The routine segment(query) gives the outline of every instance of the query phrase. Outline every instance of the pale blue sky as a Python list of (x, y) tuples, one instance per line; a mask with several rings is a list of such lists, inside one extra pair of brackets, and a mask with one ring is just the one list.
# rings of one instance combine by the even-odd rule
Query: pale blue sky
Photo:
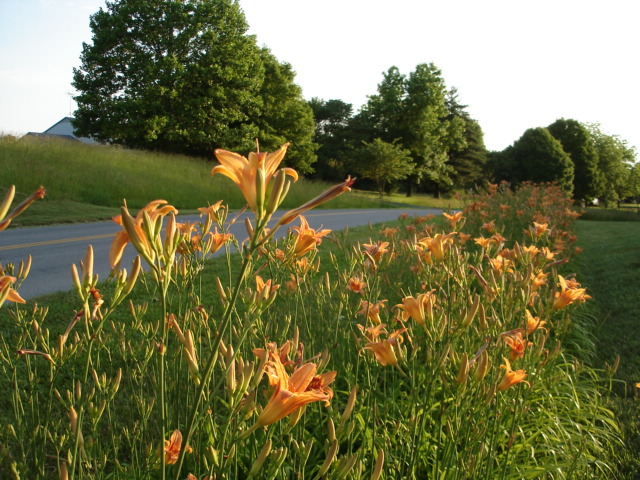
[[(448, 86), (458, 88), (460, 100), (469, 106), (469, 113), (481, 123), (488, 149), (501, 150), (520, 137), (527, 128), (546, 125), (561, 117), (600, 123), (604, 132), (618, 135), (640, 149), (640, 122), (636, 119), (640, 106), (640, 70), (638, 50), (640, 46), (640, 4), (634, 0), (437, 0), (239, 0), (258, 43), (268, 46), (281, 61), (291, 62), (305, 98), (341, 99), (359, 108), (376, 89), (384, 71), (394, 64), (407, 74), (418, 64), (432, 62), (439, 67)], [(0, 131), (17, 134), (46, 129), (70, 113), (72, 69), (78, 66), (83, 41), (90, 41), (89, 16), (105, 4), (103, 0), (0, 0)]]

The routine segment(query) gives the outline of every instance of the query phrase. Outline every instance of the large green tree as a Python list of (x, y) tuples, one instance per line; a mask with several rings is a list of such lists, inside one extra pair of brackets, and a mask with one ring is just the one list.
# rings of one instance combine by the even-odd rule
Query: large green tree
[(309, 171), (314, 159), (312, 114), (301, 97), (301, 91), (293, 82), (294, 72), (288, 64), (281, 64), (265, 49), (258, 48), (254, 37), (247, 34), (248, 25), (237, 0), (116, 0), (106, 2), (106, 7), (91, 16), (92, 42), (83, 46), (80, 67), (74, 70), (74, 87), (78, 90), (75, 129), (80, 134), (131, 147), (203, 155), (218, 147), (246, 152), (254, 148), (255, 138), (260, 138), (266, 150), (286, 140), (292, 143), (289, 162), (303, 171)]
[(304, 173), (309, 173), (313, 171), (312, 165), (316, 159), (315, 153), (317, 146), (313, 139), (315, 127), (312, 107), (302, 98), (302, 89), (294, 82), (295, 74), (290, 64), (279, 62), (265, 47), (261, 51), (261, 58), (264, 69), (264, 80), (259, 92), (259, 97), (261, 101), (261, 108), (251, 116), (250, 121), (258, 126), (261, 148), (268, 151), (273, 151), (287, 141), (292, 142), (285, 158), (286, 164)]
[(588, 129), (578, 121), (570, 119), (559, 119), (547, 127), (552, 136), (561, 142), (564, 151), (569, 154), (574, 166), (574, 184), (573, 195), (574, 199), (589, 203), (603, 191), (604, 183), (604, 177), (598, 166), (598, 155), (591, 135)]
[(371, 96), (352, 123), (354, 136), (363, 141), (370, 142), (376, 137), (387, 143), (394, 143), (408, 150), (414, 164), (414, 169), (407, 182), (407, 195), (411, 194), (413, 185), (426, 184), (436, 193), (452, 183), (451, 176), (453, 172), (448, 162), (451, 150), (464, 148), (464, 123), (458, 116), (450, 116), (446, 101), (447, 91), (441, 72), (434, 64), (419, 64), (408, 76), (402, 75), (397, 67), (391, 67), (385, 74), (376, 94)]
[(363, 157), (358, 164), (358, 169), (357, 173), (363, 177), (374, 181), (376, 185), (381, 199), (385, 191), (386, 186), (397, 180), (402, 180), (412, 173), (414, 166), (409, 151), (397, 145), (385, 142), (377, 138), (371, 142), (364, 144), (364, 148), (359, 151)]
[(543, 127), (529, 129), (517, 140), (509, 150), (508, 155), (514, 163), (513, 168), (514, 181), (519, 182), (529, 181), (535, 183), (550, 182), (555, 182), (570, 195), (572, 194), (574, 169), (571, 159), (563, 149), (561, 143), (553, 137), (547, 129)]
[(314, 140), (319, 146), (317, 153), (318, 158), (314, 168), (317, 177), (328, 181), (335, 181), (344, 179), (347, 174), (352, 173), (348, 171), (349, 153), (353, 138), (350, 132), (350, 124), (353, 114), (353, 105), (338, 99), (325, 100), (315, 97), (308, 102), (313, 112), (315, 123), (315, 133)]
[(636, 150), (628, 146), (626, 141), (617, 136), (604, 133), (598, 124), (588, 124), (587, 127), (593, 139), (598, 158), (598, 167), (604, 178), (604, 187), (598, 197), (606, 206), (619, 206), (621, 201), (630, 196), (635, 195), (634, 188), (634, 180), (632, 176), (634, 165), (636, 161)]
[(453, 145), (449, 154), (449, 163), (453, 170), (452, 177), (454, 187), (469, 188), (480, 183), (485, 179), (487, 162), (487, 152), (484, 142), (484, 136), (481, 126), (476, 120), (472, 119), (466, 110), (467, 106), (460, 103), (456, 87), (448, 92), (446, 100), (448, 112), (448, 117), (456, 128), (462, 127), (464, 141)]

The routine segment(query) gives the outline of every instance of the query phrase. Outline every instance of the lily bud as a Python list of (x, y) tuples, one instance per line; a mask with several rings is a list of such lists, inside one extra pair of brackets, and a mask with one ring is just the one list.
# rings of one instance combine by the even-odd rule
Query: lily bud
[(272, 215), (279, 206), (284, 198), (282, 195), (283, 193), (286, 181), (286, 172), (281, 169), (274, 176), (270, 194), (268, 202), (266, 206), (266, 215)]
[(469, 370), (469, 365), (467, 353), (466, 352), (462, 354), (461, 362), (458, 374), (456, 381), (459, 385), (464, 385), (467, 381)]
[(254, 462), (249, 473), (249, 478), (256, 476), (262, 467), (266, 459), (271, 451), (272, 443), (271, 439), (268, 439), (262, 449), (260, 453)]
[(265, 173), (263, 168), (257, 168), (255, 181), (256, 183), (256, 203), (258, 216), (260, 216), (264, 209), (265, 203), (266, 178)]

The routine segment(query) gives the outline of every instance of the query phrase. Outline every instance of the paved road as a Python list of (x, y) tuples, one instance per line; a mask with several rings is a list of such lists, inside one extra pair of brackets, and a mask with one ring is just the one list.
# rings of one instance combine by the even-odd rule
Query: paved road
[[(88, 245), (93, 245), (95, 260), (94, 270), (103, 280), (109, 275), (108, 253), (114, 234), (122, 228), (111, 221), (92, 223), (9, 229), (0, 233), (0, 263), (4, 265), (11, 263), (17, 264), (31, 253), (32, 259), (32, 266), (30, 274), (18, 291), (26, 299), (31, 299), (40, 295), (72, 289), (70, 269), (72, 264), (78, 265), (84, 256)], [(337, 231), (345, 228), (393, 220), (403, 213), (411, 215), (424, 215), (428, 213), (439, 213), (440, 210), (408, 207), (400, 209), (318, 210), (304, 214), (311, 228), (317, 229), (322, 227)], [(134, 249), (130, 245), (126, 248), (121, 265), (130, 269), (130, 265), (135, 255)], [(247, 237), (242, 217), (230, 230), (240, 239)], [(179, 221), (197, 221), (198, 215), (192, 216), (180, 216)], [(282, 228), (279, 233), (283, 236), (288, 229)], [(299, 225), (296, 219), (291, 225)], [(275, 219), (279, 218), (276, 211)]]

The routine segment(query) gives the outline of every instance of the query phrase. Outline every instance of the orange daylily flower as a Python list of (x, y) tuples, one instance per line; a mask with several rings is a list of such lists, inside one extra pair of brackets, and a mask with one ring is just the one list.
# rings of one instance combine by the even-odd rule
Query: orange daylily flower
[(504, 334), (502, 337), (505, 342), (510, 348), (510, 360), (513, 361), (523, 357), (527, 347), (532, 345), (532, 343), (525, 339), (522, 335), (522, 331), (517, 331), (510, 334)]
[(482, 229), (486, 230), (488, 233), (493, 234), (496, 232), (495, 228), (496, 230), (495, 220), (491, 220), (490, 222), (487, 222), (482, 225), (481, 228)]
[(455, 233), (445, 234), (441, 234), (439, 233), (432, 237), (426, 237), (418, 241), (418, 245), (427, 248), (431, 253), (434, 258), (439, 261), (443, 261), (449, 246), (453, 241), (452, 237)]
[(566, 280), (562, 275), (558, 275), (559, 286), (562, 287), (560, 291), (555, 293), (555, 300), (553, 304), (553, 309), (556, 310), (563, 308), (574, 302), (583, 302), (592, 297), (585, 293), (587, 289), (581, 288), (577, 288), (581, 285), (574, 280)]
[(484, 249), (491, 245), (493, 243), (495, 243), (495, 240), (491, 238), (484, 238), (483, 236), (479, 236), (481, 237), (474, 238), (474, 242)]
[(459, 242), (459, 243), (463, 245), (470, 239), (472, 235), (470, 234), (465, 233), (461, 232), (458, 232)]
[(430, 291), (420, 294), (415, 298), (412, 296), (408, 296), (403, 299), (401, 304), (394, 305), (401, 310), (402, 310), (401, 317), (404, 322), (410, 317), (424, 328), (426, 325), (426, 320), (433, 318), (433, 309), (436, 302), (436, 298), (434, 294), (435, 289)]
[(317, 366), (312, 363), (307, 363), (300, 366), (289, 377), (278, 355), (270, 352), (270, 358), (265, 367), (266, 372), (271, 386), (275, 387), (272, 396), (257, 420), (256, 425), (263, 426), (272, 424), (293, 413), (300, 408), (315, 401), (323, 401), (327, 407), (333, 396), (333, 391), (328, 386), (336, 377), (337, 371), (328, 372), (321, 375), (316, 375)]
[(533, 223), (533, 227), (530, 227), (529, 233), (535, 237), (535, 238), (539, 238), (540, 237), (545, 233), (549, 232), (548, 223), (539, 223), (534, 221)]
[(381, 236), (382, 235), (388, 237), (394, 237), (398, 230), (397, 228), (387, 227), (380, 231)]
[(380, 242), (376, 243), (363, 244), (365, 251), (375, 262), (379, 262), (384, 254), (389, 251), (387, 247), (389, 246), (389, 242)]
[(571, 218), (575, 220), (576, 219), (582, 215), (581, 213), (568, 209), (570, 208), (565, 208), (565, 214)]
[[(179, 457), (180, 450), (182, 442), (182, 435), (180, 431), (176, 429), (172, 434), (169, 440), (165, 440), (165, 445), (164, 449), (165, 455), (165, 464), (170, 465), (176, 463)], [(192, 452), (191, 446), (187, 445), (184, 450), (188, 453)]]
[(455, 229), (456, 225), (463, 220), (464, 220), (463, 213), (462, 211), (459, 211), (453, 214), (449, 214), (445, 212), (443, 212), (443, 216), (446, 218), (450, 225), (452, 229)]
[(217, 214), (222, 204), (222, 200), (221, 200), (207, 207), (202, 207), (198, 208), (201, 218), (203, 215), (207, 216), (209, 220), (213, 222), (217, 220)]
[(391, 365), (399, 369), (398, 359), (394, 350), (394, 346), (398, 346), (403, 340), (402, 333), (408, 330), (405, 327), (394, 332), (386, 339), (379, 341), (367, 343), (363, 349), (372, 351), (376, 359), (382, 366)]
[(4, 300), (9, 301), (16, 303), (27, 303), (12, 286), (17, 280), (16, 277), (11, 276), (7, 275), (0, 275), (0, 305)]
[(503, 378), (497, 387), (497, 391), (503, 391), (512, 386), (518, 383), (525, 383), (529, 386), (531, 385), (525, 379), (527, 376), (525, 370), (518, 370), (516, 371), (512, 370), (510, 363), (508, 359), (504, 358), (505, 364), (499, 367), (505, 369), (505, 373)]
[[(239, 188), (243, 194), (250, 208), (254, 212), (258, 213), (258, 202), (256, 186), (256, 180), (258, 169), (263, 171), (265, 180), (264, 191), (265, 193), (270, 180), (272, 179), (284, 157), (289, 143), (285, 143), (276, 151), (271, 153), (261, 152), (250, 152), (248, 159), (242, 155), (217, 148), (214, 152), (220, 164), (212, 169), (212, 175), (219, 173), (224, 175), (231, 179)], [(296, 181), (299, 178), (297, 172), (291, 168), (283, 168), (282, 170)]]
[(543, 327), (547, 322), (542, 320), (538, 317), (533, 316), (528, 309), (525, 310), (527, 318), (527, 322), (526, 331), (528, 335), (539, 329), (547, 330)]
[(548, 274), (543, 272), (540, 272), (531, 276), (533, 292), (534, 291), (538, 290), (541, 286), (547, 283), (547, 278)]
[(265, 282), (260, 275), (255, 276), (256, 286), (254, 300), (258, 303), (262, 302), (266, 302), (268, 303), (272, 302), (275, 298), (276, 293), (280, 286), (279, 284), (272, 284), (272, 280), (270, 279)]
[(506, 242), (507, 239), (498, 232), (496, 232), (496, 233), (492, 235), (491, 239), (495, 241), (497, 243), (501, 243)]
[(314, 229), (309, 228), (307, 220), (302, 216), (300, 216), (300, 226), (291, 228), (296, 231), (296, 241), (294, 249), (294, 255), (297, 259), (301, 257), (312, 250), (316, 249), (316, 246), (321, 244), (323, 237), (331, 233), (331, 229), (325, 229), (317, 231)]
[(214, 227), (214, 232), (208, 232), (205, 236), (205, 253), (215, 253), (226, 243), (234, 236), (230, 233), (223, 234), (218, 232), (217, 228)]
[(365, 327), (359, 324), (357, 326), (366, 339), (370, 342), (374, 342), (378, 341), (379, 336), (383, 333), (388, 333), (385, 329), (386, 325), (381, 323), (374, 326)]
[(359, 277), (353, 277), (348, 280), (348, 283), (347, 288), (352, 291), (360, 294), (364, 293), (364, 290), (366, 286), (366, 282), (362, 281)]
[(361, 309), (355, 315), (365, 315), (373, 322), (377, 324), (381, 324), (381, 320), (379, 314), (381, 309), (387, 301), (386, 299), (375, 303), (371, 303), (365, 300), (361, 301)]
[(268, 355), (272, 354), (277, 355), (280, 361), (285, 367), (290, 365), (294, 365), (296, 363), (289, 359), (289, 354), (291, 350), (292, 344), (292, 340), (287, 340), (279, 349), (275, 342), (268, 342), (266, 350), (262, 348), (255, 348), (251, 351), (259, 358), (263, 358), (264, 355)]
[(506, 258), (501, 255), (498, 255), (494, 258), (489, 260), (491, 267), (495, 273), (513, 273), (513, 268), (511, 268), (512, 262)]
[[(146, 214), (152, 225), (159, 216), (164, 216), (171, 213), (176, 214), (179, 212), (172, 206), (167, 204), (166, 200), (154, 200), (148, 204), (138, 212), (135, 218), (130, 217), (127, 207), (122, 207), (123, 214), (113, 217), (114, 222), (122, 226), (124, 230), (118, 232), (115, 236), (110, 248), (110, 264), (112, 268), (116, 268), (120, 261), (125, 248), (128, 243), (133, 243), (136, 249), (148, 259), (153, 259), (155, 255), (152, 245), (153, 239), (149, 239), (142, 226)], [(128, 215), (127, 221), (123, 221), (123, 215)]]

